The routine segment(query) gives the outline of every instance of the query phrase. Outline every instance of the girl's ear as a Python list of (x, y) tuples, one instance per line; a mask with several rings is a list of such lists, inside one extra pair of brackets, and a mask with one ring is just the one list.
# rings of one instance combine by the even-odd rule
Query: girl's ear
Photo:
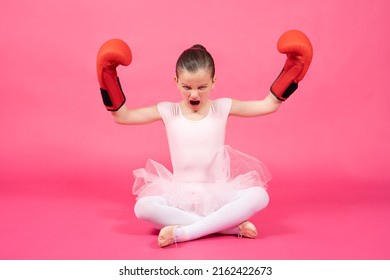
[(217, 79), (214, 75), (214, 77), (212, 81), (212, 89), (214, 89), (215, 83)]
[(177, 76), (175, 74), (174, 76), (174, 80), (178, 89), (180, 90), (179, 85), (179, 81)]

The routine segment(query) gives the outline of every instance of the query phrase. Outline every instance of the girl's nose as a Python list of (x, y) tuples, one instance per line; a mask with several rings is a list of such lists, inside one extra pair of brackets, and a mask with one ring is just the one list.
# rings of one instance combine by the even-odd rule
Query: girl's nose
[(190, 93), (190, 97), (197, 97), (198, 95), (198, 91), (196, 90), (191, 90)]

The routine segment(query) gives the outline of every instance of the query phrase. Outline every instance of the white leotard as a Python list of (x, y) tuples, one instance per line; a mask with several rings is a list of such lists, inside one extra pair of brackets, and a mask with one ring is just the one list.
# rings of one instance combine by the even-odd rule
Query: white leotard
[(191, 120), (185, 117), (181, 111), (179, 103), (163, 102), (158, 104), (158, 109), (165, 124), (168, 140), (174, 176), (175, 180), (185, 182), (212, 182), (213, 180), (210, 174), (212, 162), (216, 154), (223, 147), (225, 140), (225, 133), (227, 120), (231, 106), (231, 99), (227, 98), (222, 98), (213, 100), (207, 116), (200, 120)]

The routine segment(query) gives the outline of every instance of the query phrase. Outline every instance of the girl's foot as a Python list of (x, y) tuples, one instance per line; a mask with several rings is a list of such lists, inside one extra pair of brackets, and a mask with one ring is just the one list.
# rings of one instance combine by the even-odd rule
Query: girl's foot
[(171, 245), (171, 244), (176, 243), (175, 231), (178, 226), (164, 226), (160, 231), (158, 237), (158, 245), (161, 247), (165, 247)]
[(239, 225), (239, 232), (238, 237), (243, 238), (241, 237), (252, 238), (256, 238), (257, 234), (257, 230), (255, 226), (250, 222), (249, 221), (245, 221)]

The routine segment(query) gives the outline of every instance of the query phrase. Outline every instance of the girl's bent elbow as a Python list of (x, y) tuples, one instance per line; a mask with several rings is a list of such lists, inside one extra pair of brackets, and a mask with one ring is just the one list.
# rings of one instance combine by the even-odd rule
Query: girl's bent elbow
[(112, 114), (113, 121), (117, 124), (118, 124), (122, 125), (125, 124), (125, 120), (119, 116), (118, 116), (113, 113)]

